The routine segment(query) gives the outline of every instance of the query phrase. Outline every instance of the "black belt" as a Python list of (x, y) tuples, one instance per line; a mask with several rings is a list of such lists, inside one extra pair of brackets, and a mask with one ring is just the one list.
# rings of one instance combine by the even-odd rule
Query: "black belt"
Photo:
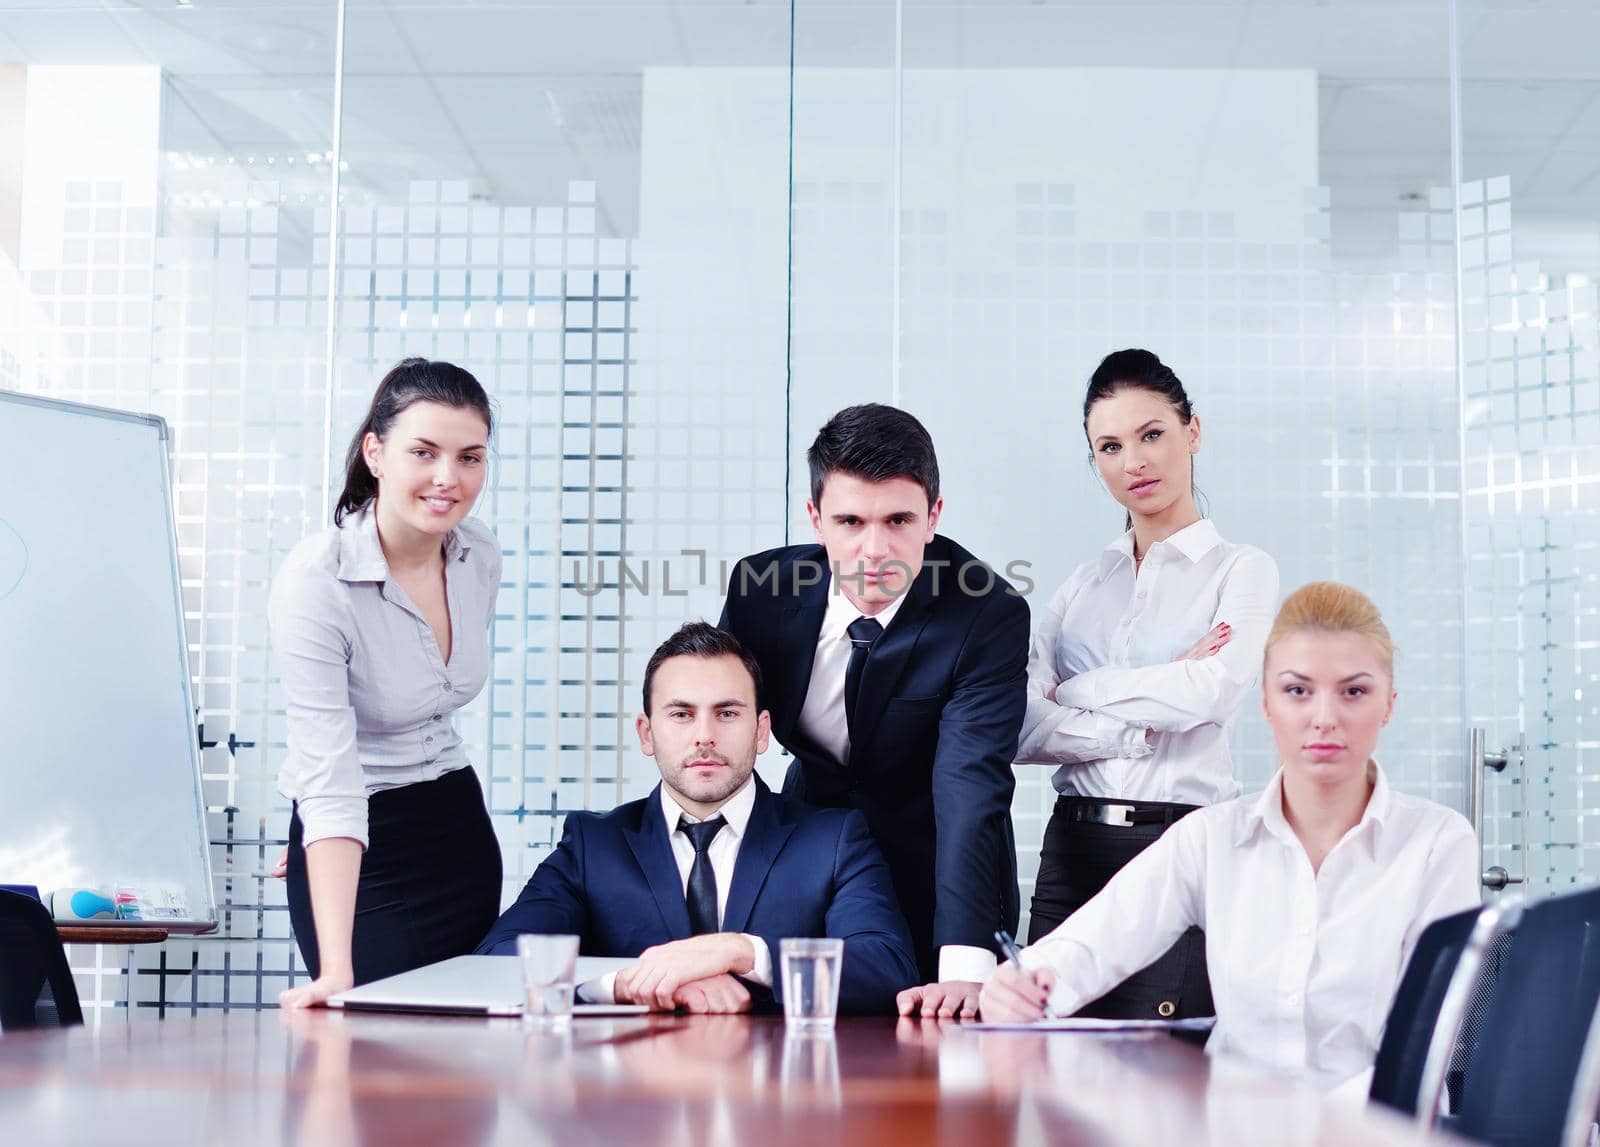
[(1194, 810), (1198, 806), (1149, 802), (1120, 802), (1068, 797), (1063, 797), (1067, 819), (1076, 822), (1085, 822), (1118, 827), (1130, 827), (1140, 825), (1170, 825)]

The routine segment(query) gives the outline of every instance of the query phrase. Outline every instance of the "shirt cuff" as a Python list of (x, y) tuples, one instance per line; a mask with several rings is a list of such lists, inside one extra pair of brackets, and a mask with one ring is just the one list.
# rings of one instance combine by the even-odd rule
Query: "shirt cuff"
[(1145, 757), (1153, 754), (1154, 748), (1150, 743), (1149, 730), (1142, 726), (1126, 726), (1117, 747), (1117, 754), (1124, 759), (1133, 759)]
[(365, 851), (368, 845), (368, 802), (364, 796), (329, 796), (301, 797), (295, 805), (302, 824), (302, 845), (307, 846), (321, 839), (343, 837), (356, 840)]
[(742, 978), (769, 989), (773, 987), (772, 968), (770, 950), (764, 940), (755, 935), (740, 933), (742, 937), (750, 943), (753, 951), (753, 966), (750, 972), (743, 974)]
[(990, 950), (973, 946), (951, 944), (940, 947), (938, 966), (938, 981), (960, 980), (986, 982), (997, 966), (997, 956)]
[(583, 982), (577, 986), (576, 994), (581, 1002), (593, 1004), (615, 1004), (615, 988), (616, 972), (609, 972), (595, 979)]

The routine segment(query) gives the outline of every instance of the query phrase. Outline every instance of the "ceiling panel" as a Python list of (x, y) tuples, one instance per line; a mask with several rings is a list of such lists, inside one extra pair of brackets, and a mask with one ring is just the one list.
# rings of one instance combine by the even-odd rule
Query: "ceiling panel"
[(237, 6), (229, 9), (168, 7), (148, 11), (130, 8), (10, 12), (0, 21), (10, 42), (8, 62), (47, 64), (153, 64), (178, 74), (298, 74), (331, 72), (334, 58), (334, 0), (311, 6)]
[(1549, 145), (1564, 136), (1592, 98), (1592, 91), (1576, 85), (1523, 81), (1477, 82), (1469, 80), (1461, 86), (1463, 136), (1485, 143), (1540, 141)]
[(1524, 80), (1529, 79), (1600, 79), (1600, 3), (1578, 7), (1542, 6), (1520, 9), (1471, 12), (1474, 5), (1466, 5), (1462, 21), (1462, 72), (1466, 81), (1496, 79)]

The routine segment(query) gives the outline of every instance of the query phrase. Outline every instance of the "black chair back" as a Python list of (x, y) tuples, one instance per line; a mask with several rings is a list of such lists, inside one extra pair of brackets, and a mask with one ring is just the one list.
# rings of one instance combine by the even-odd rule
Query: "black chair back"
[(1547, 900), (1527, 908), (1492, 995), (1479, 1038), (1468, 1063), (1461, 1105), (1451, 1128), (1461, 1135), (1500, 1147), (1559, 1147), (1590, 1024), (1600, 998), (1600, 892), (1599, 888)]
[(1417, 1114), (1419, 1093), (1430, 1046), (1446, 994), (1480, 910), (1472, 910), (1436, 920), (1422, 932), (1411, 955), (1390, 1008), (1377, 1053), (1369, 1095), (1370, 1099), (1410, 1115)]
[(77, 992), (53, 919), (39, 902), (22, 894), (0, 889), (0, 1030), (74, 1025), (84, 1023)]
[(1476, 978), (1448, 1066), (1445, 1082), (1447, 1093), (1446, 1111), (1455, 1112), (1461, 1109), (1464, 1094), (1466, 1070), (1482, 1037), (1484, 1023), (1508, 954), (1515, 938), (1514, 931), (1506, 931), (1494, 939), (1484, 957)]

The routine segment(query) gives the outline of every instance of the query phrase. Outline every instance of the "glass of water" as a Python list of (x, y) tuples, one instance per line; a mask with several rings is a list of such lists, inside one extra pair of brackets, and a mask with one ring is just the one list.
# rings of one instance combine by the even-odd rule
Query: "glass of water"
[(800, 1034), (832, 1032), (836, 1020), (844, 941), (838, 938), (785, 938), (780, 941), (780, 968), (786, 1023), (790, 1030)]
[(572, 935), (550, 935), (524, 934), (517, 937), (517, 951), (525, 992), (524, 1018), (526, 1022), (543, 1027), (565, 1027), (570, 1021), (573, 1009), (579, 937)]

